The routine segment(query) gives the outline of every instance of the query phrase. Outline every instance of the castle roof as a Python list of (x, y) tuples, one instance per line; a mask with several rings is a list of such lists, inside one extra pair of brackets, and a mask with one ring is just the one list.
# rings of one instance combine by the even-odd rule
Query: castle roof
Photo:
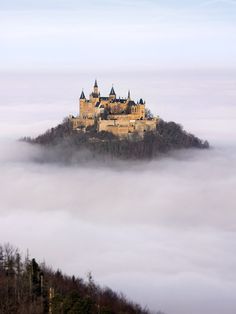
[(126, 99), (115, 99), (115, 102), (122, 103), (124, 103), (128, 100)]
[[(115, 99), (111, 101), (113, 102), (124, 103), (128, 100), (127, 99), (119, 98), (120, 99)], [(100, 97), (99, 100), (102, 101), (108, 101), (109, 99), (109, 97)]]
[(95, 80), (94, 87), (98, 88), (96, 87), (98, 87), (97, 80)]
[(80, 99), (86, 99), (85, 95), (83, 91), (83, 89), (80, 97)]
[(144, 102), (142, 98), (141, 98), (139, 103), (142, 104), (144, 104)]
[(116, 96), (116, 94), (114, 90), (113, 85), (112, 87), (109, 95), (112, 96)]
[(104, 105), (101, 104), (101, 102), (97, 102), (95, 106), (97, 108), (104, 108)]
[(134, 101), (130, 100), (128, 103), (128, 106), (136, 106), (136, 103)]

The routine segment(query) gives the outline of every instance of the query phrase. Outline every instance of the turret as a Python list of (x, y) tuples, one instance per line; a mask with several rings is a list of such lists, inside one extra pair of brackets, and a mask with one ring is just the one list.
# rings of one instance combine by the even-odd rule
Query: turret
[(138, 109), (138, 113), (139, 111), (140, 117), (141, 119), (145, 119), (145, 101), (141, 98), (139, 102)]
[(83, 89), (80, 97), (80, 100), (86, 100), (86, 99)]
[(90, 101), (96, 101), (96, 99), (100, 97), (100, 93), (98, 87), (97, 80), (95, 80), (94, 87), (93, 86), (93, 91), (90, 95)]
[(94, 87), (94, 94), (99, 94), (98, 83), (97, 85), (97, 80), (95, 80)]
[(116, 99), (116, 94), (114, 90), (114, 87), (112, 86), (109, 96), (110, 101), (111, 100)]
[(83, 117), (84, 113), (86, 110), (86, 99), (83, 89), (80, 97), (80, 112), (79, 110), (80, 114), (80, 117)]

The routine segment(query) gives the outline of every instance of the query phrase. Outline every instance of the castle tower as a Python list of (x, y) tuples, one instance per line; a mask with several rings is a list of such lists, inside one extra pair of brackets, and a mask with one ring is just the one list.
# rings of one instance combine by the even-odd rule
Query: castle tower
[(83, 117), (86, 110), (86, 99), (83, 89), (80, 97), (80, 112), (79, 110), (80, 114), (80, 117)]
[(94, 87), (93, 86), (93, 91), (90, 95), (90, 102), (97, 102), (99, 97), (100, 97), (100, 93), (98, 87), (97, 80), (95, 80)]
[(113, 100), (116, 99), (116, 94), (113, 86), (112, 86), (109, 96), (109, 100)]
[(99, 92), (98, 86), (97, 81), (97, 80), (95, 80), (94, 87), (94, 92), (93, 90), (94, 94), (97, 94), (98, 96)]
[(143, 120), (144, 118), (145, 120), (145, 103), (143, 99), (141, 98), (138, 105), (138, 110), (139, 118)]
[(82, 101), (86, 100), (86, 99), (83, 89), (80, 97), (80, 101), (81, 99)]

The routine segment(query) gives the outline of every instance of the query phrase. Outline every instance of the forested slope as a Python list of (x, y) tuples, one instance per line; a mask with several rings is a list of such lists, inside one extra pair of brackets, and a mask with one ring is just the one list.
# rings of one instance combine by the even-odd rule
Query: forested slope
[(157, 124), (156, 132), (146, 132), (143, 139), (134, 135), (132, 139), (119, 139), (112, 134), (107, 132), (96, 132), (95, 127), (87, 128), (86, 132), (80, 132), (73, 130), (69, 121), (65, 120), (64, 122), (56, 127), (49, 130), (45, 133), (33, 139), (24, 139), (29, 142), (35, 144), (52, 147), (58, 146), (62, 145), (64, 153), (67, 150), (71, 152), (85, 149), (90, 152), (95, 156), (104, 155), (121, 159), (150, 159), (174, 149), (182, 149), (193, 148), (204, 149), (209, 147), (208, 141), (203, 141), (195, 136), (184, 131), (182, 127), (174, 122), (167, 122), (160, 120)]
[(81, 279), (73, 276), (68, 276), (64, 274), (59, 270), (55, 271), (43, 264), (39, 264), (34, 258), (24, 257), (20, 254), (18, 250), (8, 244), (0, 247), (0, 314), (39, 314), (43, 313), (60, 314), (117, 314), (147, 314), (150, 312), (129, 301), (122, 295), (115, 292), (108, 288), (102, 288), (94, 282), (89, 273), (87, 281)]

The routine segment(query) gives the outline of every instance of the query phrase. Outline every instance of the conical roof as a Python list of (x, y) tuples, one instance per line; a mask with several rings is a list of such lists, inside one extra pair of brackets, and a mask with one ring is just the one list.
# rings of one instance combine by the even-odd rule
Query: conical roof
[(80, 99), (86, 99), (83, 89), (80, 97)]
[(142, 104), (144, 104), (144, 102), (142, 98), (141, 98), (139, 103)]
[(114, 90), (113, 85), (110, 92), (110, 96), (116, 96), (116, 94)]

